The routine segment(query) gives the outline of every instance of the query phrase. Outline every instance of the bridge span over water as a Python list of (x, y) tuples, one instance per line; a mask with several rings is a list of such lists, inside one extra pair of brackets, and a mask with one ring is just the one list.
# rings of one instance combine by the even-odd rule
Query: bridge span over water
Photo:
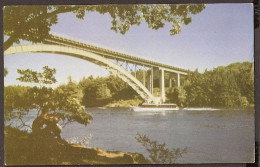
[[(36, 44), (24, 45), (13, 46), (7, 49), (4, 53), (4, 55), (18, 54), (25, 53), (52, 53), (65, 55), (74, 57), (82, 59), (96, 64), (108, 70), (112, 74), (117, 76), (123, 80), (127, 83), (144, 99), (146, 103), (151, 104), (160, 104), (165, 102), (165, 72), (169, 73), (169, 87), (172, 87), (172, 79), (176, 77), (177, 86), (180, 86), (180, 75), (187, 75), (188, 70), (168, 65), (145, 59), (133, 56), (115, 51), (99, 47), (74, 40), (55, 35), (51, 35), (40, 44)], [(153, 94), (154, 80), (154, 76), (159, 76), (160, 97), (155, 97)], [(138, 70), (142, 70), (143, 75), (141, 82), (136, 78), (136, 74)]]

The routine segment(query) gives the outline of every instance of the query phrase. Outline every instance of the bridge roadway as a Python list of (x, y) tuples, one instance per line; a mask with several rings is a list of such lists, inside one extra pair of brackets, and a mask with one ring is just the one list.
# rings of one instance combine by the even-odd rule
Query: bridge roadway
[(74, 40), (51, 34), (48, 38), (43, 41), (43, 43), (50, 44), (67, 45), (67, 46), (79, 48), (100, 55), (109, 59), (120, 60), (118, 61), (128, 62), (132, 64), (141, 65), (139, 66), (154, 67), (159, 68), (169, 72), (185, 75), (187, 75), (188, 70), (181, 68), (176, 67), (165, 64), (160, 63), (142, 58), (137, 57), (126, 54), (111, 50), (92, 45), (81, 42)]

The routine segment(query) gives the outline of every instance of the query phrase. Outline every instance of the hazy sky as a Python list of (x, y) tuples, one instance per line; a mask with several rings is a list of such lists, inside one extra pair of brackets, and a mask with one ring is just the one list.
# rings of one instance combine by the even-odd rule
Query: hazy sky
[[(192, 16), (192, 21), (188, 26), (183, 26), (180, 34), (172, 36), (168, 33), (172, 25), (166, 24), (164, 28), (157, 30), (148, 29), (148, 26), (144, 23), (139, 26), (133, 26), (124, 36), (111, 30), (111, 19), (109, 15), (103, 15), (96, 13), (87, 13), (84, 20), (76, 19), (75, 14), (63, 14), (59, 15), (59, 23), (51, 27), (51, 31), (76, 40), (86, 41), (84, 42), (95, 45), (140, 57), (183, 68), (193, 70), (198, 68), (201, 73), (206, 69), (211, 69), (218, 66), (227, 65), (234, 62), (253, 61), (253, 54), (254, 50), (253, 45), (253, 6), (250, 4), (208, 4), (204, 10), (200, 13)], [(5, 78), (5, 85), (16, 84), (22, 84), (15, 79), (19, 76), (16, 71), (17, 68), (23, 69), (30, 68), (34, 70), (40, 70), (43, 66), (47, 65), (57, 70), (56, 77), (58, 84), (66, 82), (69, 75), (76, 81), (79, 81), (83, 76), (88, 77), (89, 75), (98, 76), (105, 76), (110, 73), (98, 66), (83, 60), (62, 55), (49, 54), (43, 53), (36, 54), (9, 55), (4, 57), (4, 66), (8, 68), (9, 73)]]

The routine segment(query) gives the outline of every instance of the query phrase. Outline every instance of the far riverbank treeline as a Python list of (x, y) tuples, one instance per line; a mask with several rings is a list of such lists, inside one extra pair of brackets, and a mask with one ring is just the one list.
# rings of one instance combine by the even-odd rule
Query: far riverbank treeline
[[(254, 104), (254, 86), (253, 63), (249, 62), (244, 62), (242, 63), (234, 63), (227, 66), (222, 66), (215, 68), (212, 70), (207, 70), (203, 73), (199, 73), (198, 70), (189, 73), (187, 77), (182, 77), (181, 83), (182, 83), (180, 87), (175, 86), (171, 88), (167, 88), (167, 81), (166, 84), (166, 97), (167, 103), (176, 103), (180, 106), (199, 107), (247, 107)], [(127, 100), (131, 100), (136, 102), (127, 105), (137, 105), (143, 102), (136, 92), (127, 84), (119, 78), (112, 76), (102, 77), (95, 78), (91, 77), (81, 80), (79, 84), (83, 91), (83, 96), (82, 101), (83, 105), (91, 107), (100, 106), (104, 106), (112, 103), (122, 103)], [(155, 81), (154, 96), (159, 95), (159, 89), (158, 78), (155, 77), (154, 83)], [(173, 80), (173, 85), (177, 85), (175, 80)], [(165, 78), (167, 80), (169, 76), (167, 74)]]
[[(249, 62), (244, 62), (242, 63), (234, 63), (227, 66), (222, 66), (215, 68), (212, 70), (207, 70), (203, 73), (199, 73), (198, 70), (191, 72), (189, 72), (187, 76), (181, 78), (181, 86), (177, 87), (176, 81), (173, 80), (173, 87), (169, 89), (166, 81), (166, 103), (176, 103), (180, 106), (193, 107), (247, 107), (254, 104), (254, 86), (253, 63)], [(81, 79), (78, 83), (73, 81), (70, 76), (68, 79), (68, 83), (60, 85), (57, 89), (61, 88), (67, 92), (68, 92), (81, 101), (81, 104), (87, 107), (100, 107), (105, 106), (116, 107), (120, 107), (138, 106), (144, 102), (138, 94), (125, 82), (116, 76), (111, 75), (107, 77), (99, 77), (95, 78), (91, 76), (90, 77)], [(22, 97), (26, 91), (26, 87), (22, 86), (5, 86), (5, 101), (9, 94), (10, 93)], [(159, 89), (158, 78), (155, 77), (154, 83), (154, 96), (158, 95)], [(137, 78), (142, 75), (142, 71), (137, 72)], [(168, 80), (168, 75), (166, 75), (164, 79)]]
[(173, 93), (170, 92), (168, 96), (178, 103), (183, 103), (187, 106), (203, 107), (207, 106), (212, 107), (243, 107), (252, 106), (254, 103), (254, 72), (253, 63), (249, 62), (244, 62), (242, 63), (234, 63), (227, 66), (222, 66), (215, 68), (212, 70), (207, 70), (203, 73), (199, 73), (198, 70), (189, 73), (183, 84), (181, 88), (174, 88)]

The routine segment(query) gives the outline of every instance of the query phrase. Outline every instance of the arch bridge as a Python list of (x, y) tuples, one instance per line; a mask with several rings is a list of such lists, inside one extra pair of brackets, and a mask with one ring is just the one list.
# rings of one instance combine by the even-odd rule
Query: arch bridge
[[(24, 45), (13, 46), (7, 49), (4, 53), (4, 55), (18, 54), (25, 53), (52, 53), (65, 55), (74, 57), (82, 59), (96, 64), (108, 70), (112, 74), (117, 76), (130, 85), (145, 101), (145, 103), (152, 104), (161, 104), (165, 102), (165, 72), (169, 72), (169, 87), (172, 87), (172, 79), (176, 78), (177, 82), (177, 86), (180, 86), (180, 75), (187, 75), (188, 70), (168, 65), (145, 59), (133, 56), (115, 51), (106, 49), (81, 42), (67, 38), (55, 35), (51, 35), (40, 44), (36, 44)], [(160, 97), (153, 96), (154, 76), (159, 77)], [(142, 79), (141, 81), (137, 79), (137, 73), (139, 69), (142, 73)]]

